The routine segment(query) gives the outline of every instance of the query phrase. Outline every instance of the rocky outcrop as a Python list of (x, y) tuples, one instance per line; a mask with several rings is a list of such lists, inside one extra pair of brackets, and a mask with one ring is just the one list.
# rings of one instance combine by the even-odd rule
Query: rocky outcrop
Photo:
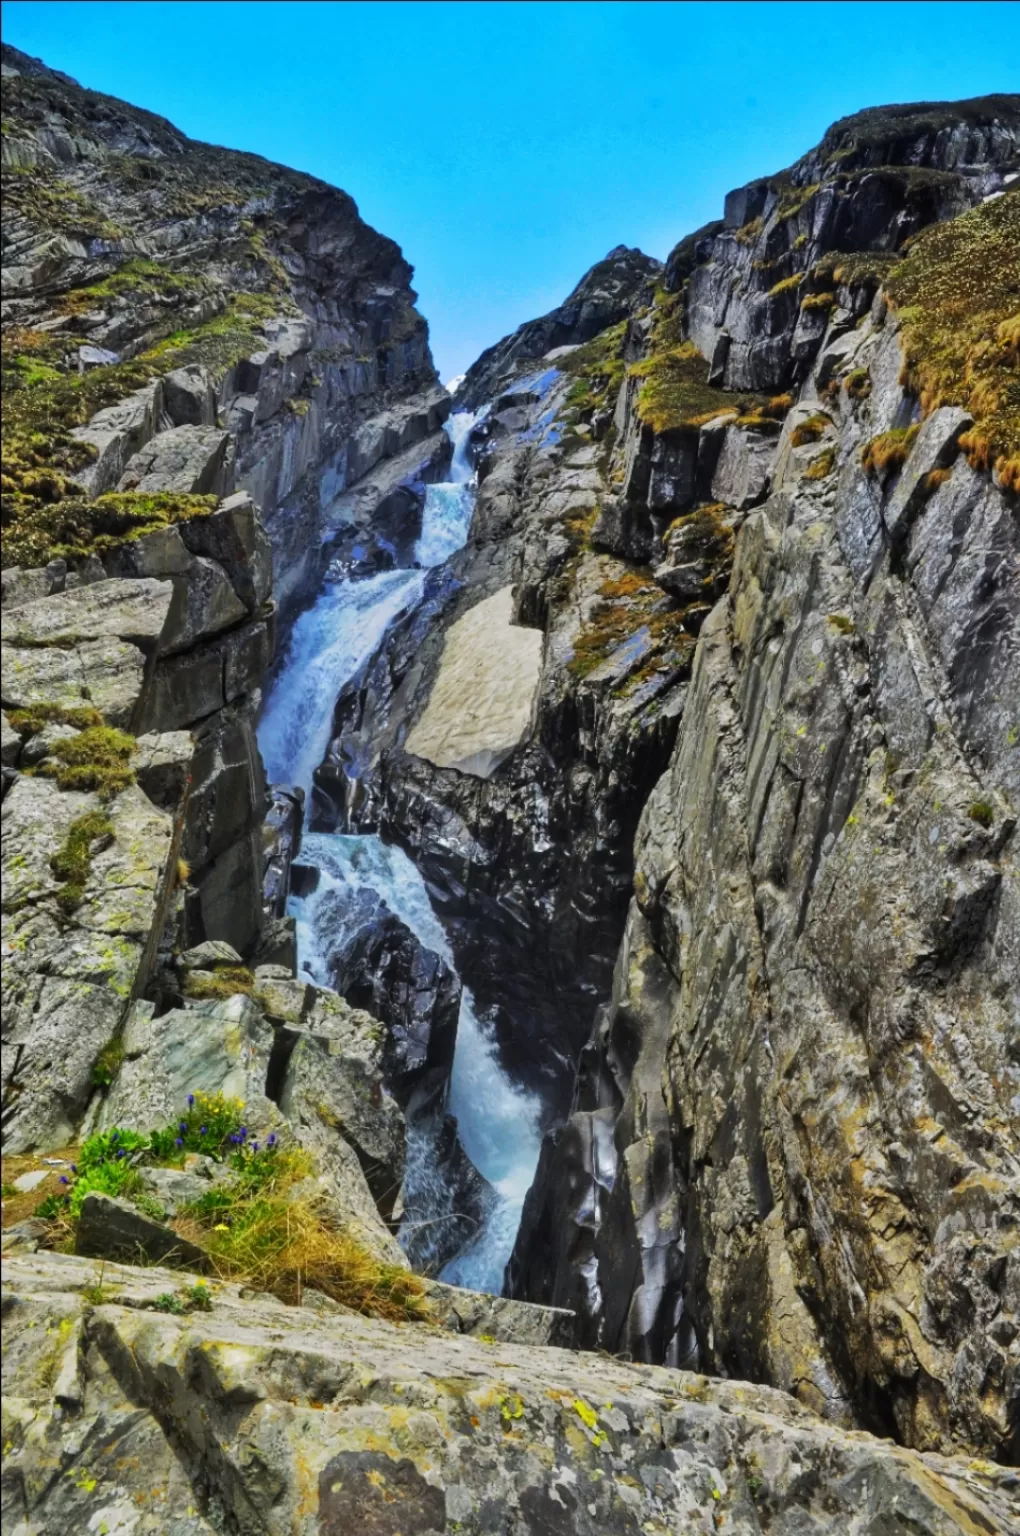
[(589, 270), (562, 304), (541, 318), (527, 322), (480, 355), (467, 372), (455, 393), (458, 408), (471, 410), (495, 399), (513, 380), (552, 350), (587, 342), (602, 331), (629, 317), (641, 305), (649, 303), (655, 280), (662, 269), (661, 264), (637, 249), (618, 246)]
[[(880, 296), (851, 332), (831, 313), (771, 453), (758, 504), (727, 523), (735, 537), (729, 590), (704, 619), (671, 766), (650, 795), (637, 835), (634, 893), (610, 999), (581, 1058), (571, 1119), (547, 1140), (508, 1274), (511, 1294), (576, 1306), (589, 1344), (782, 1385), (825, 1414), (928, 1447), (962, 1446), (1015, 1459), (1020, 1317), (1013, 1250), (1020, 1186), (1016, 1127), (1017, 909), (1015, 700), (1020, 697), (1020, 547), (1008, 469), (967, 462), (972, 416), (951, 403), (922, 415), (902, 359), (910, 334)], [(688, 593), (698, 572), (698, 478), (712, 421), (689, 429), (694, 508), (668, 536), (663, 585)], [(624, 394), (620, 421), (653, 472), (639, 480), (643, 525), (651, 528), (657, 437)], [(980, 214), (989, 244), (1016, 219), (1012, 192)], [(677, 413), (693, 393), (682, 337), (672, 373)], [(679, 298), (685, 325), (696, 327), (700, 266)], [(774, 403), (740, 405), (752, 435)], [(971, 172), (979, 190), (1000, 173), (993, 167)], [(709, 269), (721, 266), (719, 247), (701, 253)]]
[[(62, 500), (120, 491), (138, 508), (152, 492), (225, 495), (239, 485), (259, 507), (274, 551), (276, 601), (288, 611), (316, 589), (323, 536), (344, 519), (332, 509), (337, 497), (383, 461), (422, 445), (415, 464), (429, 460), (450, 405), (430, 360), (426, 323), (415, 311), (410, 269), (396, 245), (362, 223), (352, 198), (320, 181), (249, 156), (192, 142), (161, 118), (88, 90), (4, 45), (4, 331), (11, 330), (14, 361), (4, 374), (13, 420), (5, 429), (5, 457), (19, 489), (5, 491), (24, 536), (4, 535), (17, 552), (4, 563), (36, 563), (47, 542), (66, 543), (66, 531), (32, 479), (36, 463), (21, 434), (34, 428), (34, 405), (48, 406), (43, 429), (54, 439), (46, 456), (60, 470)], [(87, 386), (72, 393), (57, 375), (88, 369)], [(30, 376), (34, 396), (13, 395)], [(41, 379), (54, 398), (40, 400)]]
[(1015, 1476), (984, 1464), (919, 1455), (824, 1424), (781, 1393), (605, 1360), (585, 1362), (560, 1350), (466, 1337), (347, 1315), (338, 1308), (290, 1308), (226, 1284), (210, 1287), (211, 1310), (166, 1311), (164, 1299), (188, 1296), (180, 1271), (140, 1270), (41, 1253), (4, 1261), (7, 1445), (4, 1484), (5, 1519), (51, 1536), (83, 1523), (148, 1533), (205, 1533), (231, 1526), (277, 1533), (311, 1522), (324, 1534), (355, 1529), (486, 1536), (497, 1530), (636, 1533), (649, 1527), (710, 1532), (720, 1521), (748, 1536), (766, 1524), (822, 1535), (838, 1521), (882, 1529), (893, 1519), (939, 1536), (966, 1530), (1008, 1530), (1018, 1515)]

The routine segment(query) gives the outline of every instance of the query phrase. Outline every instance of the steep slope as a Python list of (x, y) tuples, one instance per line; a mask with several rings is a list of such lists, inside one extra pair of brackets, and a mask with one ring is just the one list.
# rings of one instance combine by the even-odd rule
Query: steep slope
[[(161, 118), (81, 87), (4, 47), (4, 565), (38, 566), (66, 550), (88, 553), (94, 533), (117, 535), (152, 516), (143, 493), (217, 490), (230, 478), (256, 499), (274, 546), (276, 599), (283, 605), (311, 594), (319, 575), (319, 547), (333, 499), (380, 460), (437, 433), (448, 406), (429, 355), (427, 325), (414, 308), (410, 268), (396, 245), (363, 223), (350, 196), (313, 178), (248, 155), (192, 142)], [(157, 379), (165, 382), (158, 400), (127, 428), (107, 413)], [(182, 433), (192, 450), (155, 444), (144, 461), (128, 462), (167, 427)], [(214, 444), (229, 435), (229, 466), (215, 460)], [(128, 499), (88, 509), (105, 492)]]
[[(429, 636), (411, 626), (389, 639), (337, 711), (337, 736), (318, 780), (345, 825), (377, 825), (411, 851), (460, 937), (461, 973), (491, 1007), (506, 1061), (545, 1090), (552, 1117), (571, 1093), (574, 1113), (547, 1140), (508, 1274), (509, 1294), (575, 1308), (586, 1345), (780, 1383), (823, 1412), (926, 1446), (962, 1445), (1012, 1457), (1017, 1395), (1015, 1021), (1017, 1010), (1015, 819), (1017, 740), (1016, 344), (1018, 99), (995, 99), (864, 113), (839, 125), (794, 168), (730, 195), (724, 220), (681, 242), (666, 264), (662, 290), (580, 347), (478, 367), (501, 391), (474, 432), (481, 484), (468, 547), (435, 584)], [(530, 719), (508, 733), (496, 689), (518, 626), (542, 631), (540, 662), (527, 673)], [(464, 623), (480, 603), (473, 666), (465, 668)], [(602, 1002), (585, 1048), (585, 1011)]]

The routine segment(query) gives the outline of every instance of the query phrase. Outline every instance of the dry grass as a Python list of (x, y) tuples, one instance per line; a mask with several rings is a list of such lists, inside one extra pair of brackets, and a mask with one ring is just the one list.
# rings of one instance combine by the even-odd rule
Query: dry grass
[(1012, 191), (951, 221), (926, 228), (913, 240), (909, 254), (886, 279), (887, 292), (901, 322), (904, 353), (903, 383), (919, 395), (923, 415), (945, 404), (957, 404), (973, 414), (975, 425), (960, 441), (973, 468), (994, 470), (1001, 484), (1020, 493), (1020, 192)]
[(796, 425), (791, 434), (791, 442), (794, 448), (817, 441), (832, 424), (831, 420), (826, 414), (816, 413)]
[(397, 1321), (429, 1320), (431, 1312), (422, 1280), (406, 1269), (378, 1260), (354, 1235), (330, 1221), (318, 1196), (301, 1188), (311, 1170), (310, 1160), (299, 1149), (257, 1154), (251, 1164), (260, 1163), (258, 1175), (241, 1173), (229, 1183), (219, 1186), (174, 1224), (176, 1232), (203, 1247), (217, 1276), (272, 1294), (288, 1304), (299, 1304), (303, 1290), (311, 1288), (358, 1312)]
[(831, 447), (825, 449), (814, 458), (804, 472), (804, 478), (808, 480), (820, 480), (828, 477), (835, 465), (836, 457), (836, 449)]
[(691, 342), (682, 340), (683, 302), (682, 295), (665, 296), (657, 305), (648, 356), (630, 368), (630, 374), (642, 380), (637, 405), (639, 419), (658, 433), (685, 428), (695, 429), (723, 413), (742, 415), (759, 412), (766, 403), (766, 397), (749, 393), (732, 394), (707, 384), (709, 365)]
[(871, 439), (862, 449), (862, 465), (867, 473), (883, 481), (906, 462), (919, 430), (918, 425), (907, 428), (892, 429)]

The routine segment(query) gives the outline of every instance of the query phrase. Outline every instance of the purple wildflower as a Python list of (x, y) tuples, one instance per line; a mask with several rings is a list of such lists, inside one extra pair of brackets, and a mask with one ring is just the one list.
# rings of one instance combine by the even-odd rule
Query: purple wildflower
[(267, 1141), (267, 1147), (271, 1147), (275, 1146), (276, 1142), (276, 1136), (275, 1132), (269, 1134)]
[(200, 1135), (203, 1136), (207, 1134), (207, 1127), (203, 1125), (200, 1128)]
[(63, 1185), (68, 1185), (70, 1181), (66, 1175), (61, 1175), (59, 1181)]
[(194, 1107), (195, 1099), (194, 1093), (187, 1096), (187, 1101), (189, 1108)]
[(183, 1140), (180, 1136), (175, 1139), (175, 1146), (179, 1148), (183, 1146)]

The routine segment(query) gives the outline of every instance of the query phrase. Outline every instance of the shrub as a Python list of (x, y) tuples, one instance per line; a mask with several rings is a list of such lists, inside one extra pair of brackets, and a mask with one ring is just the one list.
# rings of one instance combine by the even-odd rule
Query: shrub
[(796, 290), (800, 286), (803, 279), (803, 274), (796, 273), (775, 283), (768, 291), (768, 297), (773, 297)]
[(883, 481), (906, 462), (919, 430), (918, 425), (909, 427), (892, 429), (873, 438), (862, 448), (862, 465), (868, 474)]
[(805, 312), (820, 310), (828, 310), (836, 305), (836, 295), (832, 292), (820, 292), (822, 293), (808, 294), (801, 302), (801, 310)]
[(791, 443), (795, 448), (818, 440), (822, 435), (832, 424), (831, 419), (823, 413), (815, 413), (795, 426), (791, 434)]
[(804, 478), (812, 481), (827, 478), (834, 468), (836, 459), (836, 451), (834, 447), (828, 447), (812, 459), (804, 473)]

